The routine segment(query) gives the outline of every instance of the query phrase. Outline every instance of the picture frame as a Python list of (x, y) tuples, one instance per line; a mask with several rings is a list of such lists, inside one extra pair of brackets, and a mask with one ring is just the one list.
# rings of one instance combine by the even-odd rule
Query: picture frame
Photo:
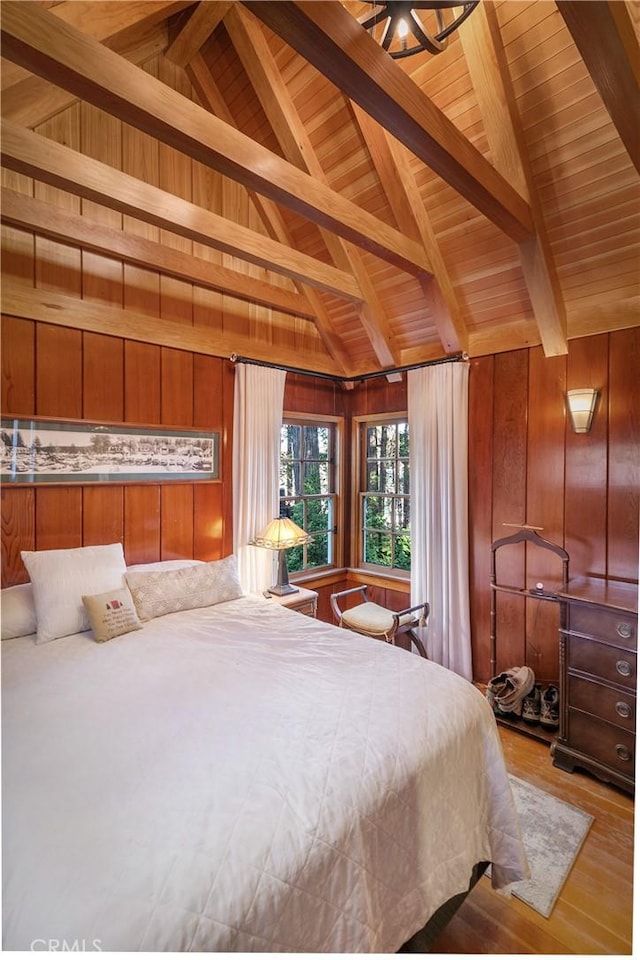
[(219, 433), (176, 429), (19, 417), (2, 417), (0, 433), (0, 482), (9, 485), (34, 484), (75, 484), (189, 481), (210, 481), (219, 479)]

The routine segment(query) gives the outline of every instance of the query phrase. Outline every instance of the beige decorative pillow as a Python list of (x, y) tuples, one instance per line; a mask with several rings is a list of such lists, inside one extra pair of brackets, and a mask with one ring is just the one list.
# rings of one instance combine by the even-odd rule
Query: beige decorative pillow
[(104, 642), (116, 637), (143, 628), (136, 612), (131, 594), (127, 588), (123, 587), (97, 595), (81, 597), (82, 598), (96, 642)]
[(146, 573), (128, 572), (125, 577), (133, 598), (138, 615), (141, 620), (147, 620), (174, 612), (204, 607), (240, 597), (244, 594), (239, 582), (235, 555), (231, 555), (221, 560), (173, 570)]

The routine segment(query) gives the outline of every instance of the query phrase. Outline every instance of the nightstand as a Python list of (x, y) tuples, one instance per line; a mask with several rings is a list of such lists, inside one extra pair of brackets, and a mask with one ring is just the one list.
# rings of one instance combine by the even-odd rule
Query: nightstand
[(271, 599), (280, 605), (296, 611), (310, 617), (315, 618), (317, 613), (318, 592), (301, 587), (296, 592), (282, 596), (272, 595)]

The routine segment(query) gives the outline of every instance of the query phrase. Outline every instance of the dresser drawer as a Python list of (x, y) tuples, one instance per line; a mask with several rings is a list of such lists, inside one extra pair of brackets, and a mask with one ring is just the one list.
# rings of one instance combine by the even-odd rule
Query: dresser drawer
[(571, 604), (569, 612), (569, 629), (573, 632), (604, 639), (627, 649), (637, 650), (637, 622), (635, 617), (621, 611), (607, 610), (584, 604)]
[(636, 684), (636, 654), (630, 651), (618, 649), (603, 643), (574, 636), (568, 638), (567, 664), (569, 671), (580, 671), (603, 681), (617, 684), (630, 690), (635, 690)]
[(583, 712), (588, 713), (632, 732), (635, 731), (636, 699), (633, 695), (617, 691), (600, 683), (570, 675), (568, 679), (568, 701), (571, 706)]
[(569, 740), (572, 748), (633, 779), (635, 767), (635, 737), (633, 733), (612, 726), (604, 721), (592, 717), (570, 708), (569, 713)]

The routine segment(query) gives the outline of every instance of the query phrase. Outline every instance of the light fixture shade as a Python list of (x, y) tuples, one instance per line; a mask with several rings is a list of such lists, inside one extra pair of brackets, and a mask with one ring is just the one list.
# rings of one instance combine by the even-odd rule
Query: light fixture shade
[(598, 394), (598, 390), (591, 388), (580, 388), (571, 390), (567, 392), (567, 405), (571, 420), (574, 432), (579, 433), (586, 433), (590, 430), (596, 405)]
[(253, 545), (275, 550), (285, 550), (297, 546), (310, 543), (313, 538), (288, 518), (283, 517), (273, 519), (255, 539)]
[(438, 53), (446, 48), (448, 38), (464, 21), (480, 1), (464, 2), (458, 0), (392, 0), (364, 0), (375, 9), (372, 15), (360, 19), (361, 24), (394, 59), (404, 58), (420, 52)]

